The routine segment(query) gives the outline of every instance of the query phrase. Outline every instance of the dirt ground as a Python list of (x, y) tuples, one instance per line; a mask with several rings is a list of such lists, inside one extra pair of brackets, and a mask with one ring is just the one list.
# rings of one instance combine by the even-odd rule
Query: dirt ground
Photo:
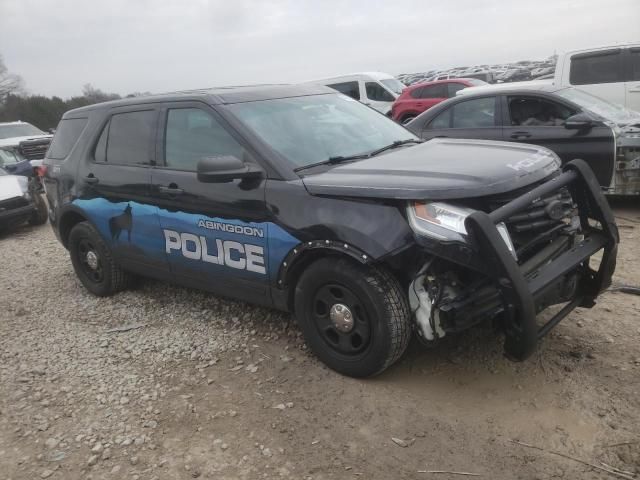
[[(429, 470), (475, 473), (486, 479), (571, 479), (640, 478), (640, 296), (607, 291), (593, 309), (577, 309), (544, 340), (534, 358), (517, 365), (503, 358), (500, 340), (487, 326), (447, 340), (428, 352), (414, 342), (402, 360), (379, 377), (367, 380), (348, 379), (329, 370), (307, 352), (296, 325), (287, 315), (151, 281), (109, 299), (92, 298), (77, 282), (65, 249), (58, 244), (49, 226), (23, 228), (0, 239), (0, 479), (248, 479), (271, 478), (314, 479), (450, 479), (475, 478)], [(614, 282), (621, 284), (640, 285), (640, 208), (637, 201), (614, 203), (622, 240)], [(550, 452), (554, 451), (602, 467), (606, 464), (626, 473), (610, 474)], [(122, 325), (134, 329), (113, 332)]]

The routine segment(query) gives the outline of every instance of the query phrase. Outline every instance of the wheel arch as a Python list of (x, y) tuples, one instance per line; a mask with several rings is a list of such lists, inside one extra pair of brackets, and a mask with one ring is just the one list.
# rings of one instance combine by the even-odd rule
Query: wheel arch
[(330, 240), (316, 240), (299, 244), (291, 250), (282, 263), (279, 270), (276, 282), (276, 288), (286, 291), (286, 306), (289, 311), (293, 311), (293, 305), (296, 285), (300, 277), (306, 268), (318, 259), (330, 256), (348, 258), (361, 264), (368, 264), (373, 262), (374, 260), (370, 255), (359, 249), (347, 243)]
[(79, 211), (75, 209), (69, 209), (62, 214), (58, 222), (58, 229), (61, 241), (64, 247), (68, 249), (68, 243), (69, 235), (74, 226), (83, 221), (88, 221), (87, 217)]

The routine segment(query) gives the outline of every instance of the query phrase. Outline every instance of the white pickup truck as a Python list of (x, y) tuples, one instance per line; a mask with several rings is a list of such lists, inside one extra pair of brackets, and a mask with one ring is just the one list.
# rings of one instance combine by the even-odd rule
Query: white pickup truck
[(566, 52), (558, 57), (554, 79), (554, 84), (558, 86), (573, 86), (611, 102), (621, 105), (631, 110), (640, 111), (640, 43), (628, 43)]
[[(29, 123), (20, 121), (6, 122), (0, 123), (0, 148), (15, 152), (19, 159), (24, 159), (29, 160), (34, 167), (41, 163), (52, 139), (53, 135), (44, 132)], [(10, 165), (4, 165), (6, 170), (8, 166), (10, 172), (13, 173)]]

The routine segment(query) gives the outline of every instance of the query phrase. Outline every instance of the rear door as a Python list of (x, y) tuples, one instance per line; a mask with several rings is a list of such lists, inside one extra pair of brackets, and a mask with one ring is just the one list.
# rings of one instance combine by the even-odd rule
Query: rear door
[(203, 157), (234, 156), (251, 163), (254, 159), (239, 137), (210, 106), (199, 102), (171, 102), (163, 105), (157, 144), (158, 162), (151, 175), (151, 196), (157, 208), (164, 246), (175, 280), (180, 283), (210, 290), (225, 295), (250, 299), (258, 303), (270, 303), (267, 270), (268, 213), (265, 204), (265, 179), (247, 181), (237, 180), (224, 183), (203, 183), (198, 180), (196, 170), (197, 162)]
[(126, 264), (128, 269), (154, 276), (164, 277), (169, 273), (162, 234), (159, 226), (156, 208), (150, 202), (151, 167), (155, 160), (155, 138), (159, 109), (152, 105), (136, 105), (112, 110), (102, 122), (90, 151), (85, 157), (85, 161), (79, 163), (78, 178), (81, 194), (72, 204), (85, 213), (110, 246), (115, 257)]
[(603, 187), (609, 187), (612, 178), (614, 163), (614, 142), (613, 133), (609, 127), (603, 125), (584, 130), (573, 130), (565, 128), (565, 120), (578, 112), (575, 108), (546, 96), (531, 94), (526, 95), (501, 95), (504, 121), (503, 134), (505, 140), (540, 145), (554, 151), (564, 163), (577, 158), (585, 160), (591, 167)]
[(627, 70), (627, 81), (625, 84), (625, 100), (627, 108), (640, 112), (640, 47), (633, 47), (628, 50), (625, 62)]
[(412, 92), (411, 96), (416, 99), (414, 105), (418, 112), (422, 112), (447, 99), (449, 96), (447, 84), (442, 83), (440, 84), (428, 85)]
[(457, 101), (445, 110), (441, 112), (423, 127), (422, 138), (428, 139), (440, 137), (465, 138), (474, 139), (502, 140), (501, 113), (496, 95), (485, 97), (476, 97)]

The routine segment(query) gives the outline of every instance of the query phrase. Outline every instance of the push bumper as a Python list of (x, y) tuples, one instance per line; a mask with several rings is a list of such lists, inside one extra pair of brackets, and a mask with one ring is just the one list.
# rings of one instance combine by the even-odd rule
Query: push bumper
[[(505, 355), (512, 360), (521, 361), (530, 356), (536, 349), (537, 341), (545, 335), (577, 306), (591, 307), (599, 293), (610, 285), (615, 266), (619, 236), (614, 217), (593, 173), (583, 160), (573, 160), (564, 166), (562, 174), (489, 213), (477, 211), (466, 218), (466, 230), (473, 235), (484, 258), (490, 269), (488, 273), (500, 287), (505, 314)], [(578, 207), (579, 217), (584, 238), (553, 261), (538, 269), (534, 275), (525, 275), (500, 235), (496, 225), (524, 209), (539, 198), (563, 188), (568, 187)], [(573, 295), (568, 303), (540, 328), (537, 323), (537, 298), (566, 275), (580, 271)], [(603, 249), (601, 262), (597, 270), (589, 268), (589, 257)]]

